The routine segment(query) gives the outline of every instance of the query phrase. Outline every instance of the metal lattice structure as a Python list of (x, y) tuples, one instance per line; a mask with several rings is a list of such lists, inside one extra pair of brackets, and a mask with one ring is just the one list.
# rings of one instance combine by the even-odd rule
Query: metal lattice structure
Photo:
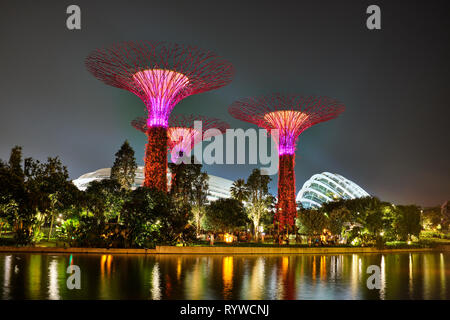
[(231, 82), (234, 72), (233, 65), (212, 52), (193, 46), (162, 42), (142, 41), (130, 42), (116, 43), (108, 47), (97, 49), (90, 53), (85, 62), (87, 69), (98, 79), (109, 85), (130, 91), (139, 97), (145, 104), (148, 116), (147, 121), (149, 142), (146, 149), (145, 186), (153, 186), (166, 192), (167, 180), (166, 176), (167, 166), (167, 144), (163, 137), (167, 135), (161, 131), (168, 128), (168, 121), (171, 111), (178, 102), (191, 95), (219, 88)]
[(255, 124), (260, 127), (265, 128), (270, 134), (273, 129), (278, 129), (278, 135), (274, 137), (278, 145), (279, 159), (278, 198), (277, 213), (275, 217), (275, 222), (279, 225), (279, 229), (292, 227), (296, 216), (295, 187), (295, 174), (294, 170), (295, 162), (295, 152), (297, 140), (300, 134), (308, 128), (316, 124), (336, 118), (341, 113), (345, 110), (345, 106), (339, 101), (326, 97), (305, 96), (289, 94), (285, 95), (277, 93), (270, 95), (247, 98), (234, 102), (229, 109), (230, 114), (237, 119)]
[[(198, 115), (193, 115), (175, 114), (170, 116), (169, 121), (169, 127), (167, 132), (168, 138), (168, 149), (172, 156), (172, 162), (177, 158), (189, 153), (191, 151), (195, 144), (207, 138), (223, 134), (230, 128), (229, 124), (219, 119)], [(131, 122), (131, 125), (136, 129), (144, 133), (148, 132), (147, 117), (138, 117)], [(195, 121), (201, 122), (201, 127), (195, 126)]]

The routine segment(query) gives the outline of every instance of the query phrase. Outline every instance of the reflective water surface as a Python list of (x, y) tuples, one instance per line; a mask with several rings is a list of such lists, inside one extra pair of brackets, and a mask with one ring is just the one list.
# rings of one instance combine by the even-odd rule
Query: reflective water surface
[[(7, 299), (450, 299), (450, 252), (430, 253), (316, 255), (239, 255), (229, 256), (217, 255), (205, 256), (146, 255), (42, 254), (16, 254), (0, 253), (0, 299)], [(81, 268), (81, 290), (68, 290), (66, 283), (70, 274), (66, 273), (67, 267), (72, 264), (77, 265)], [(370, 274), (366, 273), (368, 265), (379, 265), (381, 272), (381, 289), (368, 290), (366, 283)]]

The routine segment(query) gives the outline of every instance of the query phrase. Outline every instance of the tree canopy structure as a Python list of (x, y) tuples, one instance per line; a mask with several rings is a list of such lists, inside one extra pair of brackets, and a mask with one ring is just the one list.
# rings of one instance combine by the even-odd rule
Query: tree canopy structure
[[(236, 101), (229, 107), (229, 111), (232, 116), (240, 120), (252, 123), (264, 128), (273, 135), (275, 140), (278, 145), (279, 161), (278, 198), (277, 211), (274, 222), (278, 224), (279, 230), (286, 228), (287, 232), (294, 224), (294, 220), (297, 214), (295, 198), (295, 175), (294, 171), (295, 161), (295, 152), (297, 140), (300, 134), (308, 128), (318, 123), (330, 120), (336, 117), (344, 111), (345, 107), (341, 102), (327, 97), (304, 96), (291, 94), (282, 95), (284, 94), (275, 93), (270, 95), (246, 98)], [(279, 133), (275, 136), (270, 130), (277, 129)]]
[(146, 149), (145, 174), (144, 186), (152, 186), (167, 192), (167, 130), (170, 113), (176, 104), (183, 99), (191, 95), (219, 88), (231, 82), (234, 72), (233, 65), (212, 52), (192, 46), (164, 42), (142, 41), (133, 42), (129, 41), (115, 44), (108, 47), (97, 49), (90, 53), (85, 62), (88, 70), (98, 79), (109, 85), (130, 91), (139, 97), (145, 104), (147, 111), (147, 128), (148, 143)]
[[(172, 161), (175, 162), (178, 158), (188, 154), (191, 151), (195, 144), (203, 140), (220, 134), (224, 134), (226, 130), (230, 128), (229, 124), (221, 120), (220, 119), (197, 115), (187, 115), (177, 114), (171, 116), (169, 119), (169, 127), (167, 132), (168, 136), (168, 149), (172, 156)], [(138, 130), (145, 133), (148, 131), (148, 127), (146, 117), (138, 117), (131, 122), (131, 125)], [(195, 128), (194, 123), (196, 121), (201, 121), (201, 130)]]

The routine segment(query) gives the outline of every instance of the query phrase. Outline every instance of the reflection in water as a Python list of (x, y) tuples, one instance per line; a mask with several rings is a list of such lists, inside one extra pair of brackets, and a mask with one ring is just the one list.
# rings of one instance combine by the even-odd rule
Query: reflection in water
[[(181, 256), (165, 255), (91, 255), (75, 254), (71, 255), (22, 254), (0, 254), (0, 290), (2, 299), (195, 299), (412, 299), (450, 299), (450, 252), (434, 253), (306, 255), (276, 255), (260, 256), (256, 255), (202, 256), (185, 255)], [(65, 284), (68, 277), (66, 270), (71, 263), (80, 266), (82, 273), (82, 290), (68, 290)], [(366, 285), (369, 276), (366, 272), (368, 265), (379, 265), (381, 273), (381, 290), (369, 290)]]
[(223, 279), (223, 295), (225, 299), (227, 299), (231, 297), (233, 285), (233, 258), (232, 256), (223, 257), (222, 277)]
[[(255, 262), (251, 269), (251, 273), (244, 278), (242, 288), (242, 299), (254, 300), (263, 299), (264, 290), (265, 274), (265, 265), (263, 257), (258, 257)], [(271, 280), (272, 285), (276, 286), (276, 274), (272, 274), (272, 282)]]
[(58, 261), (55, 257), (55, 259), (51, 260), (49, 266), (49, 271), (48, 275), (49, 279), (48, 290), (48, 298), (51, 300), (56, 300), (60, 299), (58, 283)]
[(446, 273), (444, 257), (443, 253), (440, 253), (440, 274), (441, 282), (440, 280), (441, 288), (441, 299), (446, 299)]
[(204, 259), (196, 258), (193, 268), (187, 273), (185, 283), (186, 289), (187, 299), (191, 300), (195, 300), (202, 299), (202, 293), (204, 290), (204, 280), (203, 276), (202, 267), (205, 261)]
[[(109, 276), (111, 273), (111, 267), (113, 259), (113, 256), (111, 255), (102, 255), (101, 257), (100, 266), (100, 270), (102, 277)], [(105, 268), (106, 270), (106, 275), (105, 272)]]
[(430, 290), (432, 289), (430, 286), (430, 262), (428, 256), (425, 256), (423, 259), (423, 281), (424, 295), (425, 299), (430, 299)]
[(409, 253), (409, 279), (408, 283), (409, 287), (409, 298), (412, 299), (413, 299), (414, 294), (413, 281), (413, 260), (412, 255), (413, 254)]
[(312, 278), (314, 282), (312, 283), (315, 284), (316, 276), (316, 256), (313, 256), (312, 267)]
[(351, 287), (352, 299), (356, 299), (357, 298), (358, 288), (358, 265), (359, 263), (357, 254), (352, 254), (351, 271)]
[(380, 274), (381, 285), (381, 288), (379, 292), (380, 296), (381, 301), (385, 299), (386, 278), (385, 257), (382, 253), (380, 267), (381, 276)]
[(177, 258), (177, 280), (179, 280), (180, 279), (182, 266), (181, 258)]
[(9, 255), (4, 258), (4, 270), (3, 289), (3, 299), (10, 299), (10, 285), (11, 281), (12, 261), (12, 257)]
[(151, 299), (156, 300), (160, 300), (161, 298), (160, 276), (159, 262), (156, 262), (154, 266), (152, 271), (151, 282)]
[(321, 256), (320, 261), (320, 279), (322, 280), (326, 280), (327, 276), (326, 261), (326, 256)]

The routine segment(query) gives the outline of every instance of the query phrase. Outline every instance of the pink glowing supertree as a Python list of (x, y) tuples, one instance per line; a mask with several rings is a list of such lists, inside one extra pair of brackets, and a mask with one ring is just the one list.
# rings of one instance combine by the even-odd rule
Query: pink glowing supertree
[[(169, 126), (167, 131), (168, 137), (168, 149), (171, 154), (173, 162), (186, 155), (191, 151), (195, 144), (205, 139), (218, 135), (223, 134), (230, 128), (229, 124), (219, 119), (197, 115), (188, 115), (176, 114), (170, 116), (168, 124)], [(138, 117), (131, 122), (131, 125), (136, 129), (144, 133), (148, 132), (147, 117)], [(200, 127), (193, 126), (195, 121), (199, 121)]]
[(161, 190), (167, 191), (167, 130), (170, 113), (176, 104), (187, 96), (219, 88), (231, 82), (234, 71), (232, 64), (211, 52), (196, 47), (162, 42), (140, 41), (138, 42), (123, 42), (104, 48), (94, 50), (86, 59), (86, 67), (95, 77), (107, 84), (130, 91), (142, 99), (146, 107), (148, 116), (146, 120), (148, 141), (146, 148), (145, 165), (145, 186), (153, 186)]
[(287, 232), (294, 224), (294, 220), (297, 214), (295, 198), (295, 175), (294, 171), (295, 161), (295, 152), (297, 140), (300, 134), (308, 128), (316, 124), (335, 118), (344, 111), (345, 107), (342, 103), (333, 99), (326, 97), (303, 96), (297, 95), (285, 95), (276, 93), (271, 95), (257, 97), (247, 98), (234, 102), (229, 109), (230, 114), (234, 117), (243, 121), (253, 123), (265, 129), (270, 133), (272, 129), (278, 129), (278, 136), (273, 135), (278, 145), (279, 161), (278, 194), (278, 199), (277, 210), (274, 221), (278, 226), (279, 231), (285, 227)]

